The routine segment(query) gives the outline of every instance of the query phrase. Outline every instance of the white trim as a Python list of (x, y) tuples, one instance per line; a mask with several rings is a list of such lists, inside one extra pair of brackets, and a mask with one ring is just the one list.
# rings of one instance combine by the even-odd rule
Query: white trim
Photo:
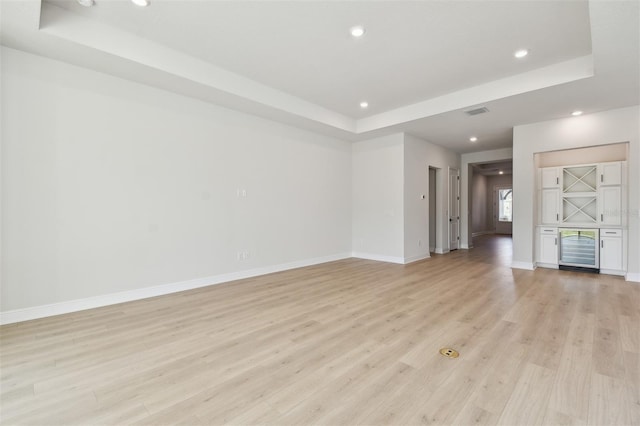
[(444, 254), (449, 253), (449, 250), (447, 249), (440, 248), (436, 248), (435, 251), (436, 254)]
[(430, 254), (426, 253), (428, 254), (422, 254), (414, 256), (404, 258), (404, 264), (408, 264), (411, 263), (430, 258)]
[(537, 265), (537, 267), (539, 267), (551, 269), (559, 269), (559, 265), (558, 264), (546, 263), (538, 262)]
[(13, 310), (0, 313), (0, 324), (8, 324), (41, 318), (74, 312), (168, 294), (257, 276), (313, 265), (350, 258), (352, 253), (344, 253), (308, 259), (264, 267), (178, 282), (97, 296), (45, 305)]
[(465, 243), (461, 243), (460, 245), (460, 249), (464, 249), (468, 250), (470, 247)]
[(616, 270), (600, 269), (599, 272), (601, 274), (612, 275), (621, 276), (625, 277), (625, 272), (623, 271)]
[[(452, 224), (451, 220), (452, 216), (452, 204), (457, 203), (457, 237), (455, 250), (456, 249), (460, 248), (461, 238), (461, 189), (460, 170), (456, 168), (448, 167), (448, 175), (447, 182), (448, 196), (446, 208), (447, 214), (449, 221), (447, 221), (447, 242), (449, 249), (448, 251), (452, 249), (452, 237), (451, 232)], [(457, 178), (456, 181), (457, 193), (456, 200), (452, 199), (453, 195), (451, 181), (452, 176)]]
[(357, 252), (353, 252), (351, 257), (357, 258), (377, 261), (393, 263), (400, 264), (405, 264), (405, 259), (401, 257), (388, 256), (368, 253)]
[(640, 284), (640, 273), (627, 273), (625, 277), (626, 282), (627, 281), (634, 282), (639, 282)]
[(512, 261), (511, 268), (518, 269), (530, 270), (534, 270), (535, 269), (535, 265), (531, 262)]

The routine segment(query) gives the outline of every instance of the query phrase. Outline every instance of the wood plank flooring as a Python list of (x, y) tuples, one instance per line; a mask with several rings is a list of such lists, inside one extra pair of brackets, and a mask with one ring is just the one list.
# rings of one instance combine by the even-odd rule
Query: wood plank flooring
[[(540, 269), (533, 272), (509, 269), (511, 244), (509, 237), (487, 236), (475, 240), (476, 248), (454, 252), (405, 266), (355, 259), (344, 260), (166, 296), (0, 327), (1, 369), (0, 420), (2, 424), (59, 425), (181, 424), (188, 425), (221, 424), (328, 425), (437, 424), (536, 425), (541, 424), (640, 425), (640, 285), (610, 276)], [(451, 346), (462, 354), (456, 359), (443, 358), (437, 350)]]

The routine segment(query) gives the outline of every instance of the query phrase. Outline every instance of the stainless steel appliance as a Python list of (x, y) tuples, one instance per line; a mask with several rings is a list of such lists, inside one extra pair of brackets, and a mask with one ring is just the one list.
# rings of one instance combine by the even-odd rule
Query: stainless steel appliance
[(599, 251), (598, 247), (599, 235), (599, 229), (567, 228), (559, 228), (559, 265), (561, 269), (581, 269), (586, 268), (596, 273), (599, 269)]

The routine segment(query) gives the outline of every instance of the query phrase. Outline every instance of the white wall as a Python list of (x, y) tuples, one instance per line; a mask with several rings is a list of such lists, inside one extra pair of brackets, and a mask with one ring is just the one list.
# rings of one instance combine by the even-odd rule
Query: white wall
[(534, 268), (534, 233), (536, 204), (534, 154), (543, 152), (623, 142), (629, 142), (628, 175), (629, 188), (628, 211), (628, 272), (627, 279), (640, 282), (640, 107), (636, 106), (575, 117), (514, 127), (513, 167), (514, 205), (514, 216), (513, 231), (514, 251), (513, 266), (528, 269)]
[(448, 189), (448, 168), (459, 168), (459, 155), (446, 149), (410, 135), (401, 133), (355, 143), (353, 145), (353, 250), (356, 257), (405, 263), (429, 257), (429, 166), (440, 169), (442, 178), (436, 187), (437, 201), (436, 251), (448, 251), (447, 205)]
[[(351, 144), (232, 111), (168, 92), (2, 47), (2, 312), (248, 270), (347, 257), (351, 251)], [(249, 260), (237, 261), (237, 251), (249, 251)], [(237, 197), (237, 189), (246, 190), (247, 197)]]
[(355, 143), (352, 147), (352, 182), (353, 246), (354, 256), (358, 257), (402, 263), (404, 258), (403, 231), (404, 212), (403, 199), (404, 173), (404, 134), (395, 134)]
[(545, 167), (553, 167), (605, 162), (622, 161), (626, 161), (628, 153), (628, 143), (624, 142), (622, 143), (610, 144), (590, 147), (546, 152), (536, 154), (534, 158), (536, 166), (540, 168)]
[(440, 169), (442, 180), (436, 183), (437, 201), (436, 252), (449, 252), (448, 225), (448, 168), (459, 169), (460, 165), (460, 158), (458, 154), (424, 140), (405, 133), (404, 138), (404, 200), (404, 253), (405, 263), (429, 256), (429, 208), (428, 204), (429, 196), (429, 167)]
[(470, 221), (473, 234), (487, 232), (492, 230), (492, 225), (490, 222), (491, 214), (490, 210), (491, 206), (488, 201), (490, 194), (487, 187), (487, 177), (480, 174), (473, 174), (471, 181), (471, 190), (469, 194), (471, 201), (469, 204), (472, 206), (471, 211), (471, 217)]
[(491, 162), (503, 160), (509, 160), (513, 158), (513, 151), (510, 147), (501, 149), (462, 154), (461, 159), (461, 236), (461, 248), (467, 248), (472, 247), (471, 230), (469, 194), (473, 172), (471, 164)]

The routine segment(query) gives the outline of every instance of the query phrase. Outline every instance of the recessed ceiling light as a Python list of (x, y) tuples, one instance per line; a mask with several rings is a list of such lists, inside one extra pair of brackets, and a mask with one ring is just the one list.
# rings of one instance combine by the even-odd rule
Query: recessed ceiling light
[(77, 0), (78, 4), (79, 4), (85, 7), (91, 7), (95, 5), (95, 1), (93, 0)]
[(368, 102), (364, 101), (362, 102), (360, 102), (360, 107), (364, 109), (368, 108), (369, 105)]
[(150, 4), (150, 0), (131, 0), (133, 4), (137, 5), (135, 6), (145, 7), (149, 5)]
[(474, 136), (470, 137), (470, 142), (477, 142), (478, 138)]
[(361, 26), (355, 26), (350, 29), (350, 32), (353, 37), (358, 38), (362, 37), (365, 33), (365, 29)]
[(503, 171), (499, 171), (499, 174), (502, 175), (505, 173)]
[(573, 112), (572, 113), (573, 116), (578, 116), (583, 114), (583, 112), (578, 110), (577, 110)]
[(514, 53), (514, 56), (519, 59), (523, 58), (528, 55), (528, 50), (526, 49), (520, 49)]

